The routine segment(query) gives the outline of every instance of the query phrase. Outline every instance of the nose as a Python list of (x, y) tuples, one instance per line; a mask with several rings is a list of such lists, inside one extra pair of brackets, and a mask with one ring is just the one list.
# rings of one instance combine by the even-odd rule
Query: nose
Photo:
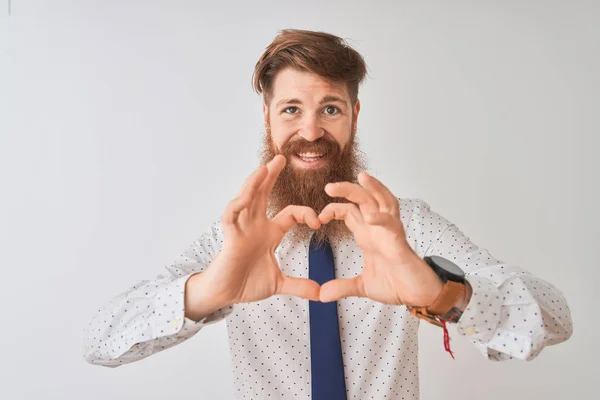
[(307, 116), (303, 122), (303, 124), (298, 132), (299, 136), (303, 137), (306, 140), (311, 142), (316, 140), (320, 138), (325, 135), (325, 130), (321, 127), (318, 118), (315, 116)]

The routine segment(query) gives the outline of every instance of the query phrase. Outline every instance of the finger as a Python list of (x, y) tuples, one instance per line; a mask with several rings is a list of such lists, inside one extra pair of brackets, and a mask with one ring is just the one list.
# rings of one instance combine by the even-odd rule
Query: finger
[(343, 298), (352, 296), (359, 297), (365, 297), (363, 287), (362, 275), (351, 278), (340, 278), (329, 281), (320, 286), (320, 302), (326, 302), (336, 301)]
[(365, 172), (361, 172), (358, 176), (359, 183), (368, 190), (375, 199), (379, 205), (379, 211), (383, 212), (387, 212), (399, 218), (399, 202), (395, 195), (379, 180)]
[(314, 209), (304, 206), (300, 206), (290, 205), (281, 210), (271, 221), (275, 223), (285, 232), (292, 228), (295, 224), (302, 223), (307, 225), (313, 229), (318, 229), (321, 225), (319, 218)]
[(244, 194), (249, 191), (253, 191), (254, 192), (260, 188), (268, 174), (268, 169), (265, 165), (261, 165), (252, 172), (244, 182), (238, 194), (238, 197), (243, 197)]
[(323, 209), (318, 218), (322, 224), (328, 224), (332, 219), (343, 220), (351, 231), (354, 232), (358, 225), (364, 222), (362, 215), (355, 204), (345, 203), (330, 203)]
[(328, 195), (332, 197), (340, 197), (345, 198), (354, 203), (359, 204), (361, 211), (369, 213), (379, 211), (379, 205), (373, 196), (364, 188), (358, 184), (347, 182), (337, 182), (335, 183), (330, 183), (326, 185), (325, 190)]
[(236, 223), (240, 213), (244, 209), (249, 208), (256, 196), (256, 193), (267, 173), (267, 168), (264, 166), (260, 166), (246, 179), (237, 197), (230, 201), (226, 207), (223, 213), (222, 219), (224, 223), (231, 224)]
[(282, 155), (278, 154), (266, 164), (268, 171), (267, 176), (260, 188), (260, 195), (261, 201), (265, 206), (269, 195), (270, 194), (277, 179), (286, 164), (286, 158)]
[(318, 283), (312, 280), (304, 278), (299, 278), (284, 276), (280, 286), (277, 290), (275, 294), (287, 295), (291, 295), (315, 301), (319, 301), (320, 287)]
[(251, 191), (248, 191), (240, 197), (235, 198), (228, 203), (223, 213), (222, 219), (223, 223), (228, 224), (233, 224), (237, 223), (240, 214), (243, 210), (248, 208), (252, 204), (253, 196)]

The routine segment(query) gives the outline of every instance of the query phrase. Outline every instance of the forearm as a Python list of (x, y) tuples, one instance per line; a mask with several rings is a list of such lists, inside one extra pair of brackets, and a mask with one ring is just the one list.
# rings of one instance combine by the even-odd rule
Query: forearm
[[(459, 332), (469, 337), (482, 354), (491, 359), (500, 360), (515, 358), (530, 360), (537, 356), (544, 347), (567, 340), (572, 335), (572, 322), (569, 308), (563, 295), (557, 288), (523, 269), (496, 259), (485, 249), (479, 247), (455, 226), (439, 215), (431, 211), (426, 203), (420, 203), (413, 217), (422, 225), (430, 228), (416, 235), (415, 248), (423, 250), (423, 256), (436, 255), (446, 258), (455, 263), (466, 272), (466, 277), (473, 289), (471, 299), (458, 324)], [(437, 232), (433, 237), (427, 234)]]
[(90, 363), (109, 366), (114, 366), (135, 361), (182, 342), (197, 333), (203, 326), (225, 318), (231, 311), (231, 306), (211, 312), (213, 304), (200, 312), (205, 313), (195, 322), (185, 316), (185, 298), (187, 282), (192, 277), (206, 270), (220, 252), (220, 229), (218, 221), (214, 225), (190, 246), (158, 275), (154, 279), (140, 282), (114, 298), (98, 310), (85, 331), (84, 346), (84, 357)]
[(205, 326), (223, 319), (231, 312), (231, 307), (226, 307), (212, 311), (196, 321), (186, 318), (184, 311), (184, 289), (191, 274), (164, 284), (155, 281), (143, 282), (117, 297), (100, 309), (89, 325), (85, 333), (84, 357), (89, 363), (107, 366), (115, 366), (139, 360), (189, 339)]
[(211, 263), (209, 267), (206, 271), (195, 274), (188, 279), (185, 286), (185, 298), (184, 303), (185, 313), (185, 317), (193, 321), (200, 321), (221, 309), (229, 307), (233, 305), (233, 301), (224, 294), (218, 287), (215, 287), (214, 282), (211, 278), (210, 270), (221, 268), (223, 263), (225, 262), (221, 252)]

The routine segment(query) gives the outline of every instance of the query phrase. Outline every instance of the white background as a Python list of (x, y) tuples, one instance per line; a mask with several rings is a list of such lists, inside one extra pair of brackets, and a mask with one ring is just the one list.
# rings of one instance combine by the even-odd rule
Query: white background
[(372, 171), (400, 197), (420, 197), (498, 258), (522, 266), (560, 287), (572, 308), (575, 332), (569, 342), (547, 349), (533, 362), (492, 363), (481, 357), (466, 339), (453, 334), (456, 362), (443, 351), (441, 330), (423, 325), (420, 350), (422, 399), (589, 399), (597, 392), (598, 320), (599, 163), (597, 158), (600, 93), (600, 5), (592, 1), (443, 1), (431, 2), (301, 1), (38, 1), (12, 0), (11, 16), (5, 0), (0, 11), (0, 344), (0, 396), (4, 399), (234, 399), (224, 322), (207, 328), (186, 343), (135, 364), (113, 369), (87, 365), (82, 358), (82, 331), (98, 307), (139, 280), (151, 278), (188, 246), (220, 213), (256, 163), (262, 128), (261, 99), (250, 90), (253, 65), (280, 28), (320, 29), (348, 38), (368, 63), (370, 76), (360, 93), (362, 104), (358, 133)]

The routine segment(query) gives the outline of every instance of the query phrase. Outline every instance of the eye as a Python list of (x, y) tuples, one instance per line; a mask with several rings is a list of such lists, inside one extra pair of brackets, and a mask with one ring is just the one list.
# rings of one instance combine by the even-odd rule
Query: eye
[(294, 106), (292, 106), (287, 108), (282, 112), (286, 113), (291, 114), (296, 114), (298, 110), (298, 108)]
[(337, 107), (331, 106), (327, 106), (325, 109), (325, 113), (329, 115), (335, 115), (339, 113), (339, 109)]

